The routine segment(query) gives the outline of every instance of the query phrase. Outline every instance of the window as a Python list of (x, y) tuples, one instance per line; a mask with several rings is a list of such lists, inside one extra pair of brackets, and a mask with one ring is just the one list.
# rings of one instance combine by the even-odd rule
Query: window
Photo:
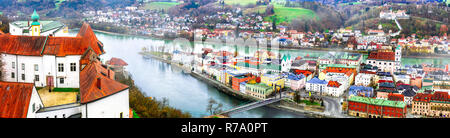
[(33, 108), (33, 112), (35, 112), (35, 103), (33, 103), (32, 108)]
[(66, 118), (65, 115), (66, 114), (63, 114), (63, 118)]
[(60, 78), (60, 84), (64, 84), (64, 78)]
[(25, 74), (22, 74), (21, 76), (22, 80), (25, 80)]
[(37, 71), (39, 71), (38, 64), (35, 64), (34, 66), (34, 70)]
[(35, 75), (35, 81), (39, 81), (39, 75)]
[(123, 112), (120, 113), (120, 118), (123, 118)]
[(16, 66), (14, 61), (13, 63), (12, 61), (12, 69), (15, 69), (15, 65)]
[(70, 70), (72, 71), (76, 71), (76, 63), (70, 63)]
[(62, 63), (58, 63), (58, 72), (64, 72), (64, 64)]
[(11, 78), (15, 78), (15, 73), (13, 72), (11, 72)]
[(22, 66), (22, 70), (25, 70), (25, 64), (23, 63), (20, 65)]

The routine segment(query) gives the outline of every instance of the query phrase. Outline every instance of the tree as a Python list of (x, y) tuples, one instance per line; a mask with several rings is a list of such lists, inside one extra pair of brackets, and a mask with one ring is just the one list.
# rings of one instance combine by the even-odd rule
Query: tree
[(210, 115), (218, 114), (218, 113), (222, 112), (222, 110), (223, 104), (219, 103), (212, 98), (209, 98), (209, 99), (206, 111), (210, 113)]
[(448, 29), (447, 25), (443, 24), (440, 26), (440, 34), (443, 35), (448, 31)]
[(9, 33), (9, 19), (5, 16), (0, 15), (0, 23), (1, 21), (0, 27), (0, 31), (4, 32), (5, 33)]

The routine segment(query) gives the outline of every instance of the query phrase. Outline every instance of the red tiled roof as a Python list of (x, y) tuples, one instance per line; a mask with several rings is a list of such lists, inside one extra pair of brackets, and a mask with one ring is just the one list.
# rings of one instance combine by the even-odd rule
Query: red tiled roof
[(341, 86), (341, 84), (339, 82), (335, 81), (329, 81), (327, 86), (330, 87), (336, 87), (337, 88)]
[(0, 53), (12, 54), (17, 55), (35, 56), (50, 55), (62, 56), (71, 55), (81, 55), (90, 47), (98, 54), (104, 54), (103, 45), (96, 37), (94, 33), (88, 24), (84, 23), (76, 37), (71, 37), (33, 36), (11, 35), (8, 34), (4, 35), (0, 35)]
[(124, 61), (122, 59), (113, 57), (114, 58), (111, 58), (108, 62), (109, 65), (123, 66), (127, 66), (128, 64)]
[[(128, 88), (128, 86), (120, 83), (110, 78), (108, 78), (107, 73), (108, 75), (108, 69), (104, 68), (99, 62), (100, 61), (93, 61), (84, 68), (80, 73), (80, 87), (81, 103), (88, 103), (102, 98), (122, 91)], [(98, 81), (100, 81), (100, 88), (99, 88), (97, 84), (99, 83)], [(111, 73), (114, 71), (109, 71)]]
[(413, 101), (427, 102), (430, 102), (432, 95), (430, 94), (418, 93), (414, 96)]
[(393, 101), (404, 101), (404, 95), (396, 93), (389, 93), (388, 96), (388, 100)]
[(450, 95), (446, 92), (440, 92), (438, 91), (434, 93), (431, 98), (432, 100), (436, 101), (449, 102), (450, 100)]
[(393, 52), (371, 52), (368, 57), (368, 59), (380, 60), (384, 60), (395, 61), (395, 53)]
[(306, 77), (307, 77), (312, 74), (312, 72), (307, 70), (302, 70), (294, 69), (295, 74), (300, 75), (298, 74), (302, 74)]
[(0, 118), (26, 118), (27, 116), (28, 109), (31, 96), (34, 88), (34, 84), (30, 83), (5, 82), (0, 82)]

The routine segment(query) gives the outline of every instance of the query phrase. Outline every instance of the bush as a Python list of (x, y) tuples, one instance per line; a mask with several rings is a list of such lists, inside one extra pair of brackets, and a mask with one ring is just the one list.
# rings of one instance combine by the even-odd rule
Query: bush
[(165, 101), (161, 102), (150, 98), (136, 86), (134, 82), (131, 78), (125, 79), (122, 74), (117, 73), (116, 75), (116, 79), (122, 83), (129, 86), (129, 98), (130, 108), (131, 108), (142, 118), (190, 118), (191, 116), (190, 114), (186, 112), (182, 112), (181, 110), (170, 107), (166, 105), (168, 105), (167, 101)]

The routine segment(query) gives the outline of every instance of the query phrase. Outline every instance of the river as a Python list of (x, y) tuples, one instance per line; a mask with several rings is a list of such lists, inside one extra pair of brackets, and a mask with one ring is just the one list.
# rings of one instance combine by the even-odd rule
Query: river
[[(105, 54), (101, 56), (102, 60), (107, 60), (113, 57), (123, 58), (128, 64), (127, 69), (130, 73), (136, 84), (146, 95), (160, 100), (165, 97), (169, 100), (169, 105), (176, 108), (189, 113), (194, 117), (202, 117), (210, 114), (206, 111), (209, 98), (212, 98), (223, 105), (223, 111), (247, 103), (247, 101), (240, 100), (225, 94), (187, 74), (182, 73), (180, 69), (176, 68), (172, 68), (170, 64), (164, 63), (155, 59), (144, 59), (139, 53), (143, 47), (147, 47), (151, 45), (172, 45), (173, 41), (153, 38), (132, 36), (116, 35), (96, 32), (97, 37), (104, 45)], [(262, 107), (231, 115), (232, 118), (305, 118), (305, 115), (298, 113), (293, 113), (268, 107)], [(288, 53), (292, 56), (307, 56), (305, 55), (318, 56), (327, 53), (326, 51), (300, 50), (279, 50), (284, 54)], [(431, 63), (429, 62), (439, 63), (437, 62), (449, 63), (449, 59), (413, 59), (403, 58), (405, 64), (418, 64), (424, 62)], [(207, 45), (206, 47), (227, 50), (232, 50), (232, 47), (219, 47)], [(251, 47), (248, 53), (252, 53), (258, 49)], [(71, 30), (71, 35), (76, 35), (77, 30)], [(237, 50), (240, 52), (245, 53), (240, 49)]]

